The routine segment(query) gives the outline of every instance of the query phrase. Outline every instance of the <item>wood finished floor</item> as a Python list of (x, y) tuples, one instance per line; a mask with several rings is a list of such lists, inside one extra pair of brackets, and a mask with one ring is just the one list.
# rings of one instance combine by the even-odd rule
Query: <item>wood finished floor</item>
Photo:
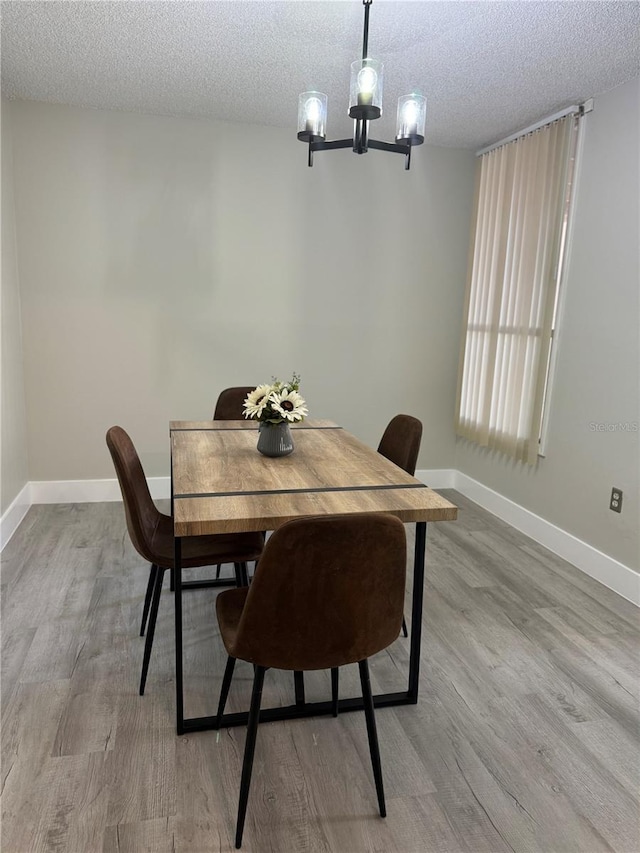
[[(443, 493), (461, 507), (459, 522), (429, 526), (420, 704), (377, 712), (388, 812), (386, 820), (378, 818), (363, 717), (359, 714), (262, 725), (259, 732), (243, 849), (252, 853), (308, 851), (399, 853), (567, 851), (637, 853), (640, 849), (638, 797), (640, 769), (638, 713), (638, 612), (636, 608), (456, 493)], [(145, 698), (136, 694), (143, 644), (137, 632), (148, 569), (128, 543), (121, 504), (34, 506), (2, 554), (2, 853), (61, 851), (68, 853), (200, 853), (231, 850), (245, 732), (242, 728), (178, 738), (175, 734), (172, 641), (172, 595), (164, 592)], [(214, 590), (199, 590), (185, 594), (186, 715), (214, 712), (224, 659), (215, 619)], [(370, 662), (374, 689), (391, 691), (405, 687), (409, 642), (402, 638)], [(268, 672), (263, 704), (290, 703), (294, 694), (291, 674)], [(251, 668), (238, 664), (228, 710), (248, 707)], [(307, 697), (329, 698), (329, 673), (308, 676)], [(358, 694), (356, 666), (341, 671), (341, 696)]]

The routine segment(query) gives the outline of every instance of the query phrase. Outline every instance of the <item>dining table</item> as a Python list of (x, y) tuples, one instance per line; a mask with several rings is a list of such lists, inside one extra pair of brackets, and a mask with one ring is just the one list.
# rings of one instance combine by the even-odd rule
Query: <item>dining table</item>
[[(171, 468), (171, 502), (174, 528), (175, 652), (176, 726), (178, 735), (216, 728), (216, 716), (184, 717), (183, 662), (183, 582), (181, 568), (182, 537), (275, 530), (288, 521), (302, 517), (370, 512), (392, 514), (405, 523), (416, 523), (413, 563), (410, 648), (406, 690), (374, 695), (375, 707), (414, 704), (418, 701), (427, 522), (455, 521), (458, 508), (419, 480), (411, 476), (337, 424), (329, 420), (309, 419), (291, 425), (295, 450), (288, 456), (272, 458), (257, 452), (258, 424), (254, 421), (170, 421)], [(282, 720), (333, 713), (332, 701), (306, 701), (302, 673), (294, 673), (294, 704), (262, 709), (260, 721)], [(221, 721), (223, 727), (246, 725), (249, 711), (224, 714)], [(340, 698), (339, 711), (363, 710), (363, 697)]]

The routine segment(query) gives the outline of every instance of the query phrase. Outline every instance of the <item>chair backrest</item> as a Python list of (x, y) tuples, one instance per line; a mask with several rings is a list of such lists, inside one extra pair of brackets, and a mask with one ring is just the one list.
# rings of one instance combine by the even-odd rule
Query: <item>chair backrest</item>
[(402, 625), (406, 570), (406, 538), (403, 524), (394, 516), (376, 513), (298, 518), (279, 527), (267, 542), (250, 587), (239, 624), (234, 655), (262, 666), (296, 670), (328, 669), (363, 660), (387, 647), (398, 637)]
[(417, 419), (409, 415), (399, 414), (390, 421), (384, 432), (377, 451), (412, 476), (414, 475), (422, 436), (422, 423)]
[(254, 390), (256, 386), (233, 387), (223, 390), (219, 395), (213, 416), (213, 420), (239, 420), (243, 419), (243, 405), (246, 398), (249, 393)]
[(158, 525), (161, 514), (153, 502), (139, 457), (129, 436), (123, 428), (114, 425), (107, 431), (106, 440), (115, 468), (122, 495), (129, 535), (136, 550), (149, 562), (155, 562), (151, 546), (153, 534)]

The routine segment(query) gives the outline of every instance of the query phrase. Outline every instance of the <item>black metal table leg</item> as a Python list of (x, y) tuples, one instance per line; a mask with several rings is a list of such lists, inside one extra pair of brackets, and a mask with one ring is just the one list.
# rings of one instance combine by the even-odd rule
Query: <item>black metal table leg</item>
[(410, 643), (410, 651), (408, 693), (413, 704), (417, 703), (418, 699), (421, 637), (424, 588), (425, 559), (427, 522), (418, 522), (416, 526), (414, 556), (413, 589), (411, 622), (412, 628)]
[(304, 674), (302, 671), (294, 671), (294, 679), (295, 697), (296, 705), (301, 706), (305, 706), (305, 697)]
[(175, 666), (176, 688), (176, 728), (179, 735), (185, 733), (184, 720), (183, 695), (183, 659), (182, 636), (182, 586), (181, 563), (181, 538), (176, 536), (174, 540), (174, 570), (173, 574), (175, 586), (174, 600), (175, 610), (175, 643), (176, 661)]
[(331, 682), (332, 704), (332, 715), (337, 718), (339, 711), (339, 667), (331, 668)]

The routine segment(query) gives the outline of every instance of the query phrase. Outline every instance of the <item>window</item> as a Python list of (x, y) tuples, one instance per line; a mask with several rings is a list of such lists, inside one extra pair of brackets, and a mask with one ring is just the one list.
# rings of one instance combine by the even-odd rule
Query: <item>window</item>
[(549, 375), (551, 346), (557, 311), (557, 298), (564, 257), (577, 137), (578, 115), (569, 115), (480, 156), (478, 164), (475, 219), (470, 248), (470, 267), (465, 303), (465, 329), (462, 342), (458, 388), (457, 434), (484, 446), (498, 450), (514, 458), (534, 464), (538, 453), (544, 404)]

